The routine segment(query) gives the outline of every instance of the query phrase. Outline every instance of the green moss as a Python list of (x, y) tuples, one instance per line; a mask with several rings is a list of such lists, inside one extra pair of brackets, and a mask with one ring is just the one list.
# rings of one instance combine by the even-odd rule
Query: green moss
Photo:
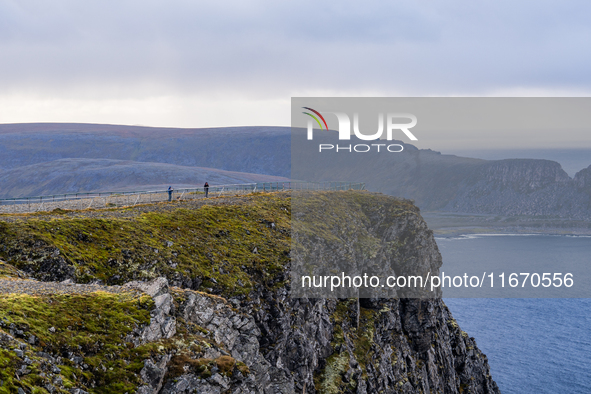
[(326, 361), (326, 365), (322, 373), (318, 382), (317, 389), (319, 392), (329, 394), (334, 394), (343, 392), (342, 387), (344, 384), (342, 377), (349, 367), (349, 355), (346, 351), (342, 353), (337, 353), (330, 356)]
[(459, 329), (459, 326), (456, 320), (452, 318), (447, 321), (447, 325), (451, 327), (454, 331), (455, 330)]
[(360, 324), (359, 329), (357, 329), (353, 338), (353, 342), (355, 346), (354, 355), (361, 367), (364, 373), (367, 365), (370, 361), (373, 353), (372, 348), (375, 330), (375, 322), (377, 311), (369, 309), (360, 308)]
[[(25, 296), (1, 298), (0, 308), (7, 313), (0, 316), (5, 326), (12, 324), (25, 331), (25, 337), (31, 334), (38, 336), (39, 340), (24, 353), (33, 361), (29, 373), (17, 380), (14, 375), (24, 362), (14, 352), (5, 349), (0, 352), (0, 363), (3, 367), (0, 373), (0, 380), (6, 379), (4, 385), (12, 394), (11, 388), (21, 387), (46, 393), (43, 388), (51, 379), (43, 374), (50, 371), (45, 360), (36, 353), (42, 351), (62, 358), (58, 363), (63, 384), (63, 389), (80, 387), (92, 393), (117, 393), (134, 392), (141, 383), (139, 375), (146, 359), (166, 354), (176, 354), (171, 363), (171, 373), (179, 364), (178, 359), (188, 359), (192, 370), (202, 377), (210, 377), (213, 364), (223, 373), (232, 376), (235, 360), (225, 356), (212, 360), (197, 357), (212, 341), (203, 337), (204, 328), (186, 322), (181, 318), (177, 318), (177, 333), (175, 337), (135, 347), (125, 339), (131, 329), (147, 324), (149, 320), (149, 312), (153, 307), (153, 300), (148, 296), (136, 297), (98, 293), (84, 296), (35, 297)], [(84, 358), (82, 364), (76, 364), (66, 357), (79, 356)], [(80, 321), (98, 323), (80, 325)], [(50, 331), (49, 326), (54, 327), (56, 332)], [(16, 341), (11, 348), (17, 347)]]
[(358, 242), (357, 247), (361, 256), (368, 259), (372, 259), (376, 257), (381, 247), (381, 240), (376, 238), (369, 235), (365, 235), (360, 237)]
[(173, 356), (167, 366), (168, 370), (167, 371), (166, 379), (174, 378), (188, 373), (192, 373), (203, 378), (210, 377), (212, 373), (211, 370), (215, 365), (221, 374), (226, 376), (231, 377), (236, 367), (246, 376), (249, 372), (248, 367), (243, 363), (238, 363), (235, 359), (230, 356), (221, 356), (215, 359), (205, 358), (192, 358), (188, 353)]
[[(86, 295), (59, 295), (39, 297), (13, 294), (0, 296), (0, 319), (5, 331), (12, 324), (23, 333), (25, 339), (33, 335), (38, 339), (30, 345), (24, 354), (31, 360), (30, 371), (18, 380), (14, 374), (24, 362), (13, 352), (0, 349), (0, 380), (4, 381), (2, 388), (8, 388), (9, 392), (16, 387), (45, 390), (40, 388), (49, 382), (48, 378), (42, 376), (51, 372), (45, 359), (37, 355), (39, 351), (62, 357), (59, 366), (64, 382), (64, 387), (84, 387), (95, 393), (123, 393), (133, 391), (139, 383), (137, 374), (143, 365), (143, 360), (154, 352), (154, 343), (133, 349), (133, 344), (125, 342), (125, 337), (135, 328), (148, 324), (150, 320), (150, 310), (154, 305), (150, 297), (144, 296), (118, 295), (100, 292)], [(83, 363), (77, 364), (70, 360), (74, 357), (82, 357)]]
[(244, 377), (251, 373), (250, 372), (249, 367), (244, 363), (240, 361), (239, 360), (236, 364), (236, 367)]
[(0, 261), (0, 278), (13, 278), (24, 277), (25, 275), (13, 266), (2, 261)]
[(0, 243), (5, 246), (0, 252), (7, 262), (25, 271), (39, 272), (41, 263), (49, 258), (56, 258), (55, 247), (68, 264), (74, 266), (76, 279), (83, 283), (98, 279), (110, 284), (119, 284), (132, 280), (148, 280), (158, 276), (173, 278), (199, 278), (203, 282), (202, 287), (229, 296), (250, 293), (254, 282), (276, 284), (272, 279), (287, 264), (289, 251), (290, 201), (285, 195), (267, 195), (252, 196), (238, 205), (203, 206), (199, 209), (180, 208), (170, 211), (143, 213), (133, 218), (87, 218), (55, 217), (51, 220), (34, 218), (11, 223), (2, 223), (0, 230)]
[(344, 333), (342, 329), (343, 324), (348, 327), (347, 335), (354, 345), (354, 356), (364, 371), (367, 364), (371, 356), (371, 350), (375, 328), (375, 321), (380, 311), (359, 307), (359, 327), (356, 326), (355, 315), (353, 312), (357, 307), (357, 299), (339, 301), (335, 312), (332, 317), (335, 324), (335, 345), (339, 345), (344, 342)]
[(4, 382), (0, 389), (0, 393), (14, 393), (20, 385), (16, 386), (14, 381), (16, 380), (14, 374), (15, 366), (19, 361), (14, 352), (3, 349), (0, 348), (0, 379)]
[[(50, 280), (52, 276), (41, 273), (48, 260), (62, 259), (74, 268), (76, 280), (83, 283), (98, 279), (108, 284), (121, 284), (131, 280), (149, 280), (159, 276), (167, 276), (172, 281), (201, 283), (201, 290), (226, 296), (248, 295), (255, 285), (263, 285), (272, 289), (282, 287), (285, 283), (281, 273), (288, 262), (291, 247), (303, 253), (310, 253), (310, 249), (298, 244), (297, 239), (290, 245), (291, 203), (300, 217), (293, 222), (294, 230), (305, 236), (310, 236), (340, 245), (344, 239), (352, 240), (356, 256), (360, 258), (371, 258), (379, 251), (381, 235), (392, 223), (380, 223), (375, 236), (368, 234), (367, 227), (374, 216), (385, 214), (392, 217), (418, 214), (418, 210), (407, 201), (366, 192), (343, 191), (309, 193), (293, 200), (285, 193), (264, 193), (247, 196), (227, 205), (205, 205), (197, 209), (187, 209), (188, 204), (175, 203), (173, 209), (147, 209), (144, 213), (142, 207), (108, 210), (102, 210), (100, 215), (93, 215), (93, 211), (83, 211), (76, 214), (42, 214), (21, 216), (21, 220), (13, 222), (0, 222), (0, 256), (16, 268), (29, 272), (44, 280)], [(393, 254), (404, 245), (404, 238), (387, 246)]]
[(177, 377), (187, 373), (193, 373), (203, 378), (211, 376), (211, 368), (214, 364), (214, 360), (207, 358), (199, 358), (195, 359), (186, 354), (173, 356), (167, 366), (168, 369), (166, 379)]
[(220, 371), (221, 374), (228, 376), (232, 376), (233, 371), (236, 364), (236, 360), (233, 358), (229, 356), (221, 356), (215, 360), (217, 366)]
[[(343, 382), (342, 377), (349, 368), (350, 353), (342, 350), (345, 345), (345, 335), (353, 346), (353, 356), (357, 361), (362, 372), (361, 379), (367, 378), (367, 366), (371, 362), (373, 354), (373, 343), (375, 331), (375, 322), (381, 312), (376, 310), (359, 307), (359, 327), (356, 327), (357, 299), (339, 300), (335, 310), (331, 317), (334, 323), (333, 339), (331, 343), (334, 349), (341, 349), (341, 353), (335, 353), (328, 358), (326, 365), (315, 377), (315, 388), (320, 392), (336, 393), (345, 391), (345, 388), (352, 389), (356, 386), (356, 382), (352, 380), (348, 383)], [(395, 361), (396, 355), (393, 355)]]

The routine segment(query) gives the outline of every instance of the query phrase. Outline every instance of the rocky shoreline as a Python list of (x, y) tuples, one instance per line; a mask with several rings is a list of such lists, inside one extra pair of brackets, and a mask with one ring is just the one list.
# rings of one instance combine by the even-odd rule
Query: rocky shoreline
[(584, 220), (571, 220), (558, 218), (554, 218), (525, 216), (517, 217), (493, 215), (460, 214), (445, 212), (423, 212), (422, 215), (428, 224), (430, 229), (438, 236), (442, 237), (455, 236), (465, 234), (490, 233), (503, 234), (536, 234), (559, 235), (587, 236), (591, 235), (591, 222)]

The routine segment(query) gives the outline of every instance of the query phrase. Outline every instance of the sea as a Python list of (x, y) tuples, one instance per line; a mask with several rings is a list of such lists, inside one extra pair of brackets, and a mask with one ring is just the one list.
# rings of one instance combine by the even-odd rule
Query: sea
[[(479, 348), (488, 357), (492, 377), (497, 383), (502, 393), (591, 393), (591, 298), (568, 298), (568, 293), (559, 293), (563, 298), (446, 298), (444, 292), (444, 300), (462, 329), (475, 339)], [(530, 235), (516, 234), (485, 234), (442, 238), (436, 238), (443, 260), (443, 270), (455, 265), (466, 266), (476, 263), (479, 267), (486, 265), (490, 259), (506, 259), (509, 265), (534, 267), (548, 256), (559, 256), (563, 262), (575, 262), (575, 267), (583, 264), (591, 266), (591, 237), (584, 236)], [(577, 284), (591, 287), (591, 283), (582, 283)]]

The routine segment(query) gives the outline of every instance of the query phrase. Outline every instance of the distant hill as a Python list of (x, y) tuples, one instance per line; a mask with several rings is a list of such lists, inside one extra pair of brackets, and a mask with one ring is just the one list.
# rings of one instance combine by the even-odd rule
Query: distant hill
[[(331, 142), (332, 133), (318, 133), (308, 150), (296, 146), (297, 157), (291, 158), (291, 129), (287, 127), (243, 127), (188, 129), (86, 124), (0, 124), (0, 197), (104, 190), (191, 185), (200, 185), (207, 179), (210, 183), (233, 183), (277, 180), (287, 178), (315, 181), (338, 181), (365, 182), (368, 189), (411, 199), (423, 210), (511, 215), (528, 215), (591, 220), (591, 167), (581, 170), (572, 178), (554, 161), (539, 159), (484, 160), (444, 154), (397, 141), (405, 149), (400, 153), (369, 152), (361, 154), (326, 152), (318, 154), (318, 143)], [(351, 144), (365, 142), (352, 137)]]
[(35, 123), (37, 124), (0, 124), (0, 169), (8, 169), (56, 160), (76, 158), (125, 160), (173, 164), (184, 166), (214, 168), (223, 170), (290, 177), (290, 127), (238, 127), (191, 129), (85, 124)]
[(99, 191), (163, 190), (171, 186), (175, 188), (191, 188), (200, 187), (207, 181), (211, 186), (228, 184), (262, 182), (285, 182), (287, 178), (266, 175), (227, 171), (209, 168), (181, 166), (172, 164), (139, 162), (107, 159), (62, 159), (49, 162), (34, 164), (11, 169), (0, 172), (0, 198), (47, 195), (62, 193), (69, 193)]

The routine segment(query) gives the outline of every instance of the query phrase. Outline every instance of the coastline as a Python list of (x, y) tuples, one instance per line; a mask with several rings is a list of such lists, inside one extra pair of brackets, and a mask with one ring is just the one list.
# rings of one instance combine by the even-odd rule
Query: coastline
[(533, 216), (506, 216), (490, 214), (470, 214), (450, 212), (421, 212), (424, 219), (436, 237), (456, 237), (462, 235), (492, 235), (496, 234), (503, 235), (516, 234), (525, 235), (529, 234), (536, 235), (560, 235), (583, 236), (591, 236), (591, 222), (587, 221), (567, 219), (555, 217)]

